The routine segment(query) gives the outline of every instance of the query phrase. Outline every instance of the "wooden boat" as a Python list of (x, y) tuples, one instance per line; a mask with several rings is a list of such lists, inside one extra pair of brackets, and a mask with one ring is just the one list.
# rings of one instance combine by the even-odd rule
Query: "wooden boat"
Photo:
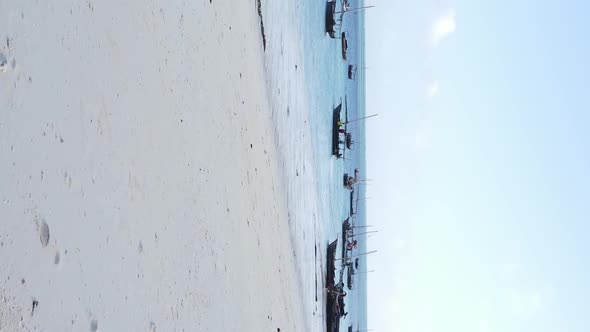
[(326, 327), (328, 332), (339, 332), (340, 320), (344, 312), (344, 303), (342, 294), (344, 293), (343, 287), (339, 287), (336, 289), (330, 290), (328, 293), (328, 297), (326, 303)]
[(346, 33), (344, 32), (343, 31), (341, 35), (342, 51), (342, 56), (343, 60), (347, 61), (347, 51), (348, 45), (346, 37)]
[(351, 80), (355, 79), (354, 78), (355, 71), (354, 69), (354, 65), (350, 64), (348, 66), (348, 78)]
[(341, 121), (340, 116), (341, 114), (342, 104), (340, 104), (334, 109), (333, 114), (333, 126), (332, 149), (332, 154), (338, 157), (338, 158), (342, 157), (341, 153), (340, 152), (340, 135)]
[(354, 190), (354, 184), (358, 183), (357, 182), (356, 178), (348, 175), (348, 173), (345, 173), (343, 177), (343, 183), (344, 187), (351, 191)]
[(352, 216), (354, 216), (355, 212), (353, 206), (354, 206), (353, 204), (354, 194), (354, 190), (352, 190), (350, 194), (350, 209), (349, 214)]
[(326, 323), (327, 331), (331, 332), (335, 332), (339, 331), (340, 318), (342, 314), (342, 309), (343, 309), (341, 301), (344, 287), (342, 282), (335, 283), (335, 256), (338, 243), (338, 239), (329, 244), (327, 250), (327, 256), (326, 287), (327, 291), (326, 308)]
[(346, 260), (346, 248), (349, 236), (353, 230), (352, 226), (350, 222), (350, 218), (346, 218), (342, 225), (342, 237), (343, 241), (342, 242), (342, 261), (345, 262)]
[(326, 288), (334, 287), (335, 285), (335, 257), (336, 247), (337, 249), (338, 238), (328, 245), (327, 252), (327, 258), (326, 263), (327, 261), (326, 282)]
[(333, 1), (328, 1), (326, 5), (326, 6), (325, 29), (331, 38), (335, 38), (336, 34), (336, 21), (334, 17), (334, 15), (336, 11), (336, 2), (335, 0)]
[(346, 134), (345, 141), (346, 148), (351, 149), (351, 147), (353, 143), (352, 138), (352, 134), (347, 132)]
[(352, 290), (354, 287), (354, 279), (355, 271), (352, 264), (349, 264), (347, 268), (347, 286), (349, 290)]

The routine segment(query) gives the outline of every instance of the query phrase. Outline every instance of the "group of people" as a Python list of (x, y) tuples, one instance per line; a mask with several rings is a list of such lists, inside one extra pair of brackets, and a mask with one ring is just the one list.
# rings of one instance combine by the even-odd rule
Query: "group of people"
[[(339, 134), (346, 134), (346, 130), (343, 127), (344, 124), (340, 119), (337, 124), (338, 124), (338, 130)], [(344, 155), (340, 152), (340, 148), (339, 146), (339, 150), (337, 154), (337, 158), (342, 158), (343, 156)], [(339, 144), (340, 145), (344, 144), (345, 142), (339, 138), (338, 142)]]

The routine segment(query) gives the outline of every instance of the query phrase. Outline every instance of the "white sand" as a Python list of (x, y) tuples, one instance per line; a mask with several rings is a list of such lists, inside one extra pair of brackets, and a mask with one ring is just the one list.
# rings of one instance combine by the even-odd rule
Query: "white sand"
[(260, 25), (254, 1), (191, 0), (145, 1), (60, 1), (0, 0), (0, 137), (0, 331), (278, 331), (305, 331), (287, 222), (284, 193), (277, 162), (266, 91)]

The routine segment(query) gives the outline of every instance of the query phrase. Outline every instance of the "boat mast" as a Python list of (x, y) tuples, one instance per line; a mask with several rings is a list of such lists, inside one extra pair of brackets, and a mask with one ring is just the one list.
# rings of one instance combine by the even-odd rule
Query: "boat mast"
[(343, 11), (333, 12), (336, 14), (352, 12), (359, 11), (361, 10), (371, 8), (376, 6), (374, 5), (369, 5), (371, 6), (360, 7), (348, 10)]
[(379, 114), (375, 114), (371, 115), (361, 118), (349, 121), (348, 120), (345, 124), (351, 123), (354, 122), (363, 120), (373, 117), (377, 116)]
[(358, 254), (358, 255), (342, 258), (336, 258), (333, 260), (335, 260), (352, 259), (367, 255), (377, 252), (379, 250), (374, 250), (369, 252)]
[(356, 234), (349, 235), (349, 237), (353, 237), (359, 235), (363, 235), (372, 233), (376, 233), (379, 231), (375, 230), (377, 231), (369, 231)]

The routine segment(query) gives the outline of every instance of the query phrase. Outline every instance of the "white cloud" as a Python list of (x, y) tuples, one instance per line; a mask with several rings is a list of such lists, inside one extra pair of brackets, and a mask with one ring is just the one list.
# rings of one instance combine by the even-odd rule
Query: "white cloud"
[(435, 80), (428, 85), (426, 92), (427, 97), (430, 99), (434, 98), (437, 95), (439, 91), (439, 81), (437, 80)]
[(430, 42), (432, 47), (436, 47), (440, 42), (443, 39), (455, 31), (456, 27), (456, 22), (455, 11), (450, 10), (445, 13), (437, 18), (432, 27), (431, 34), (431, 38)]

